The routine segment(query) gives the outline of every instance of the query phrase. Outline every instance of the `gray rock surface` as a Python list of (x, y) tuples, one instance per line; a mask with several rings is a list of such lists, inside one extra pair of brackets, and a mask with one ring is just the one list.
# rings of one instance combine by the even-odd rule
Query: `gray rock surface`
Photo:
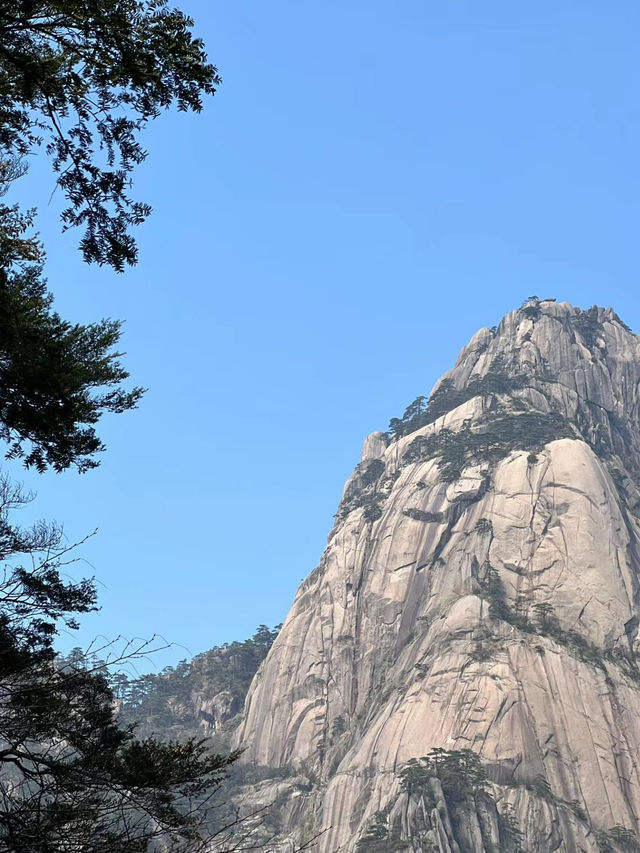
[[(378, 818), (389, 832), (389, 852), (403, 847), (457, 853), (498, 850), (565, 851), (635, 850), (640, 813), (640, 672), (637, 667), (640, 581), (640, 342), (608, 308), (582, 312), (566, 303), (532, 302), (506, 316), (496, 330), (480, 329), (436, 387), (426, 418), (406, 425), (398, 438), (376, 432), (365, 441), (361, 463), (349, 480), (321, 563), (300, 586), (284, 626), (253, 682), (237, 737), (247, 762), (288, 770), (296, 782), (278, 796), (283, 805), (280, 837), (285, 850), (322, 832), (317, 842), (322, 853), (352, 849)], [(466, 802), (454, 802), (435, 776), (420, 794), (403, 789), (400, 774), (410, 760), (425, 756), (435, 747), (457, 752), (468, 749), (478, 755), (488, 778), (484, 790)], [(300, 778), (310, 789), (300, 799)]]

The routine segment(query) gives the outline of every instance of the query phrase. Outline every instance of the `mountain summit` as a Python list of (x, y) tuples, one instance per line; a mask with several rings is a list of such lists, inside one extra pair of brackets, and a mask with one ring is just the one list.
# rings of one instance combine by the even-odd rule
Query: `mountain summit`
[(454, 367), (437, 384), (428, 401), (420, 397), (384, 432), (366, 438), (362, 459), (346, 486), (322, 561), (301, 585), (285, 624), (251, 685), (236, 740), (245, 747), (244, 762), (278, 769), (277, 780), (256, 785), (253, 797), (266, 800), (277, 790), (279, 830), (283, 843), (301, 844), (316, 836), (321, 851), (477, 853), (499, 851), (640, 851), (640, 670), (637, 665), (640, 585), (640, 341), (610, 309), (580, 310), (566, 303), (532, 298), (493, 329), (481, 329), (462, 350)]

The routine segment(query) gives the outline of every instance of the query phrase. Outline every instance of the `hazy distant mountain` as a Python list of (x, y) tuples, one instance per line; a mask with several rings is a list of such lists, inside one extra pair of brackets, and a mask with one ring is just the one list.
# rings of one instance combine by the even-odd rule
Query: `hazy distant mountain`
[(273, 629), (260, 625), (251, 639), (222, 645), (196, 656), (190, 661), (182, 661), (175, 667), (168, 667), (159, 673), (146, 675), (136, 679), (129, 679), (122, 675), (116, 676), (114, 687), (117, 697), (121, 701), (120, 720), (126, 724), (137, 721), (139, 735), (159, 734), (165, 739), (195, 736), (210, 736), (220, 750), (228, 749), (230, 736), (238, 722), (251, 681), (277, 635), (280, 625)]

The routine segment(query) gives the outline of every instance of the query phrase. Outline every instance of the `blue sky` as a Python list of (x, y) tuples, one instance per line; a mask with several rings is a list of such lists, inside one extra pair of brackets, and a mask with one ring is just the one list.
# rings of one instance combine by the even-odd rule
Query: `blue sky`
[(47, 245), (49, 282), (62, 316), (85, 322), (107, 315), (126, 320), (123, 348), (134, 380), (150, 389), (138, 411), (109, 419), (102, 428), (109, 447), (97, 472), (24, 478), (40, 495), (29, 512), (63, 521), (70, 542), (98, 528), (73, 572), (95, 574), (101, 585), (102, 612), (85, 619), (80, 633), (60, 639), (64, 648), (101, 636), (147, 637), (157, 631), (177, 645), (140, 668), (161, 667), (222, 642), (245, 638), (258, 624), (282, 621), (300, 581), (319, 561), (344, 481), (356, 464), (365, 434), (384, 427), (418, 394), (426, 393), (478, 327), (493, 324), (530, 294), (612, 307), (639, 331), (640, 128), (637, 44), (640, 5), (630, 2), (394, 2), (265, 2), (183, 0), (223, 77), (223, 87), (200, 116), (166, 115), (146, 133), (150, 156), (137, 175), (135, 190), (155, 211), (139, 232), (140, 264), (123, 275), (84, 266), (76, 249), (79, 234), (59, 234), (60, 201), (43, 153), (23, 181), (21, 201), (40, 207), (39, 227)]

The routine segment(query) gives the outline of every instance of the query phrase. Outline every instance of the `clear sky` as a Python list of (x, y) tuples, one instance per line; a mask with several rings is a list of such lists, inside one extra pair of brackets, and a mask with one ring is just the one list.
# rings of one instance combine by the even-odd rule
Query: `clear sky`
[(85, 267), (76, 248), (78, 233), (60, 237), (57, 218), (61, 204), (43, 154), (22, 184), (22, 200), (40, 207), (39, 226), (48, 248), (47, 274), (61, 315), (81, 322), (108, 316), (126, 319), (125, 359), (136, 383), (150, 388), (139, 410), (104, 422), (108, 450), (97, 472), (25, 478), (40, 494), (31, 511), (63, 522), (70, 542), (98, 528), (74, 571), (97, 575), (103, 611), (84, 620), (81, 634), (62, 638), (62, 647), (88, 642), (93, 635), (143, 637), (159, 632), (179, 646), (157, 656), (151, 667), (162, 666), (226, 641), (248, 637), (257, 624), (283, 620), (299, 583), (319, 561), (344, 481), (358, 461), (362, 439), (430, 388), (478, 327), (492, 325), (530, 294), (567, 300), (582, 307), (611, 304), (636, 331), (640, 330), (640, 118), (639, 3), (583, 0), (556, 2), (390, 0), (271, 0), (183, 0), (223, 77), (223, 86), (199, 117), (171, 114), (156, 122), (145, 138), (151, 154), (136, 178), (136, 193), (155, 207), (149, 222), (139, 230), (140, 264), (123, 275)]

